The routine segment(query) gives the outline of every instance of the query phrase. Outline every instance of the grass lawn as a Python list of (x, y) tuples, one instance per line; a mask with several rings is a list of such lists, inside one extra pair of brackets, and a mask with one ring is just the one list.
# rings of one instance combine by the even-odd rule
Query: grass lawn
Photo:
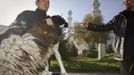
[[(68, 73), (69, 72), (78, 72), (83, 73), (87, 72), (85, 73), (90, 72), (119, 72), (119, 67), (117, 61), (112, 58), (113, 56), (110, 54), (108, 55), (102, 60), (100, 61), (96, 59), (98, 58), (93, 58), (79, 57), (73, 57), (69, 59), (71, 60), (67, 61), (63, 61), (65, 67)], [(56, 60), (52, 60), (51, 63), (51, 71), (60, 71), (59, 66)]]

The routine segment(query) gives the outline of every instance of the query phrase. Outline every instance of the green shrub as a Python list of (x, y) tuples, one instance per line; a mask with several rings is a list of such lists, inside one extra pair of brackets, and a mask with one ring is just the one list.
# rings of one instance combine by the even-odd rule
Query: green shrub
[(95, 50), (83, 50), (83, 55), (84, 57), (97, 58), (98, 54), (97, 56), (97, 51)]

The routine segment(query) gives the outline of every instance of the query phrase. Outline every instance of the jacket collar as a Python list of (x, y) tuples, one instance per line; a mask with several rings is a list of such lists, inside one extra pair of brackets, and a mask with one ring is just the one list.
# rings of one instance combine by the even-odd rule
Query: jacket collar
[(37, 7), (36, 12), (36, 13), (42, 16), (46, 16), (46, 11), (44, 10), (38, 9)]

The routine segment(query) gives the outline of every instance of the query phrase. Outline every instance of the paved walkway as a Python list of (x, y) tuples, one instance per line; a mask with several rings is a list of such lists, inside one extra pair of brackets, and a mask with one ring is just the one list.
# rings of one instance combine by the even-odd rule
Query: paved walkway
[(118, 73), (68, 73), (68, 75), (121, 75)]

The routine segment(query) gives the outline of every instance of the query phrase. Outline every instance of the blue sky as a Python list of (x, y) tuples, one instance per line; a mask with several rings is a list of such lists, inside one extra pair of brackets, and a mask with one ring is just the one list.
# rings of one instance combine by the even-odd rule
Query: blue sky
[[(91, 13), (92, 9), (92, 1), (94, 0), (50, 0), (50, 7), (47, 14), (50, 15), (62, 15), (66, 20), (68, 16), (68, 11), (71, 10), (72, 10), (73, 14), (72, 13), (73, 22), (75, 21), (79, 21), (81, 22), (85, 16), (86, 14)], [(0, 3), (0, 24), (4, 25), (8, 25), (12, 22), (13, 22), (17, 15), (21, 12), (25, 10), (35, 10), (36, 8), (35, 4), (35, 0), (1, 0)], [(123, 10), (122, 1), (123, 0), (99, 0), (101, 4), (100, 9), (104, 18), (104, 22), (105, 22), (109, 21), (112, 17), (118, 13)]]

